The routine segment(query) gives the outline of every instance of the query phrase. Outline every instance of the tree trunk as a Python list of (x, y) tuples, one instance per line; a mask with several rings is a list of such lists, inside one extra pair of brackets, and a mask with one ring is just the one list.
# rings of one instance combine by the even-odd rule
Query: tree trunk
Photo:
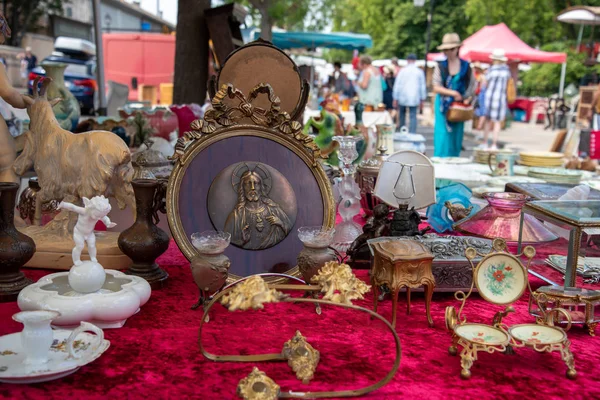
[(261, 38), (268, 41), (272, 41), (272, 30), (273, 22), (269, 14), (267, 7), (260, 7), (259, 11), (261, 15)]
[(204, 15), (204, 10), (211, 7), (211, 0), (178, 0), (178, 13), (176, 39), (175, 71), (174, 78), (173, 100), (175, 104), (196, 103), (202, 105), (206, 97), (208, 74), (209, 35)]

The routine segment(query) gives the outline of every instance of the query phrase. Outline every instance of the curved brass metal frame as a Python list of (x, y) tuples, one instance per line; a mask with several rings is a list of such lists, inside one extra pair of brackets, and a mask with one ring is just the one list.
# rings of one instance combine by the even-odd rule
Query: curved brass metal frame
[[(356, 397), (379, 389), (391, 380), (399, 368), (401, 357), (401, 349), (400, 340), (395, 330), (386, 319), (368, 309), (350, 304), (339, 303), (334, 301), (306, 298), (290, 297), (276, 290), (311, 291), (327, 291), (324, 287), (317, 285), (282, 285), (268, 284), (268, 292), (261, 298), (269, 298), (263, 302), (308, 303), (335, 306), (368, 313), (372, 318), (379, 318), (392, 333), (395, 343), (396, 352), (394, 365), (385, 377), (376, 383), (365, 388), (359, 389), (328, 392), (297, 392), (293, 391), (279, 392), (279, 386), (255, 367), (251, 375), (239, 383), (245, 382), (247, 386), (243, 391), (238, 385), (238, 394), (244, 393), (247, 399), (254, 398), (247, 393), (252, 392), (249, 388), (258, 381), (263, 383), (262, 388), (268, 386), (272, 397), (255, 397), (259, 398), (317, 398), (340, 397)], [(245, 356), (239, 355), (217, 355), (207, 352), (202, 345), (202, 329), (211, 309), (216, 302), (236, 289), (235, 286), (219, 292), (215, 296), (205, 310), (199, 329), (199, 346), (202, 353), (209, 360), (220, 362), (248, 362), (271, 361), (284, 361), (288, 360), (283, 353), (262, 354)], [(340, 299), (349, 298), (342, 295), (334, 298)], [(252, 308), (262, 308), (262, 303)], [(277, 393), (273, 393), (276, 389)]]
[[(318, 160), (322, 157), (320, 151), (310, 137), (303, 134), (299, 123), (292, 121), (287, 113), (280, 112), (278, 104), (279, 100), (268, 84), (261, 84), (254, 88), (247, 97), (231, 85), (224, 85), (216, 94), (212, 101), (213, 109), (205, 116), (204, 120), (197, 120), (191, 123), (191, 130), (178, 140), (175, 153), (172, 158), (176, 161), (168, 183), (166, 201), (168, 222), (174, 238), (182, 253), (190, 260), (198, 254), (184, 230), (178, 208), (181, 183), (189, 165), (198, 154), (216, 142), (239, 136), (253, 136), (272, 140), (299, 157), (311, 170), (320, 190), (323, 203), (323, 226), (332, 229), (335, 225), (335, 204), (329, 179)], [(260, 94), (267, 95), (272, 104), (271, 109), (266, 110), (251, 106), (252, 101)], [(223, 102), (225, 97), (238, 99), (241, 104), (237, 107), (226, 106)], [(257, 125), (237, 124), (236, 120), (250, 116)], [(297, 266), (283, 273), (290, 275), (299, 275)], [(238, 280), (240, 276), (229, 274), (228, 283)], [(270, 282), (282, 282), (285, 278), (272, 278)]]
[[(231, 53), (228, 56), (222, 63), (221, 68), (222, 69), (229, 59), (233, 57), (237, 52), (246, 50), (251, 47), (258, 46), (265, 46), (277, 50), (284, 56), (289, 59), (294, 66), (294, 72), (297, 73), (301, 82), (300, 97), (296, 106), (291, 113), (291, 120), (299, 121), (303, 115), (308, 99), (310, 92), (310, 83), (305, 79), (301, 78), (298, 67), (288, 54), (275, 46), (270, 42), (259, 38), (258, 40), (249, 43), (235, 50)], [(212, 76), (209, 80), (207, 89), (209, 93), (210, 98), (213, 98), (219, 89), (219, 81), (221, 73), (220, 71), (216, 76)]]
[[(457, 355), (459, 344), (462, 348), (460, 353), (461, 361), (461, 377), (467, 379), (471, 376), (470, 368), (477, 359), (477, 351), (484, 351), (488, 353), (501, 352), (509, 353), (515, 348), (529, 347), (538, 352), (549, 352), (558, 351), (567, 367), (566, 377), (573, 380), (577, 374), (574, 367), (574, 359), (570, 349), (570, 343), (565, 334), (563, 342), (540, 344), (519, 341), (510, 334), (508, 326), (501, 321), (508, 313), (516, 311), (509, 304), (504, 310), (495, 314), (491, 327), (498, 329), (506, 334), (509, 339), (506, 344), (488, 344), (471, 341), (457, 335), (456, 328), (467, 323), (466, 318), (461, 313), (476, 284), (476, 275), (479, 268), (486, 259), (498, 254), (510, 256), (524, 269), (526, 278), (532, 260), (535, 255), (535, 249), (531, 246), (526, 246), (521, 254), (513, 255), (507, 252), (506, 242), (502, 239), (494, 239), (492, 253), (486, 255), (478, 253), (474, 248), (466, 249), (465, 254), (473, 271), (473, 279), (470, 290), (466, 295), (462, 290), (455, 293), (455, 297), (461, 304), (459, 311), (453, 306), (448, 306), (445, 313), (446, 327), (452, 334), (452, 343), (448, 350), (451, 355)], [(536, 321), (537, 324), (554, 327), (555, 318), (554, 314), (562, 314), (568, 321), (567, 330), (571, 327), (571, 316), (565, 309), (556, 308), (546, 313)], [(535, 295), (527, 278), (519, 299), (527, 288), (538, 304), (539, 310), (545, 310), (539, 306), (544, 300), (544, 294)], [(483, 257), (476, 267), (472, 260), (478, 256)], [(507, 303), (498, 303), (482, 296), (487, 301), (494, 304), (505, 305)], [(527, 260), (527, 264), (523, 265), (519, 259), (524, 256)]]

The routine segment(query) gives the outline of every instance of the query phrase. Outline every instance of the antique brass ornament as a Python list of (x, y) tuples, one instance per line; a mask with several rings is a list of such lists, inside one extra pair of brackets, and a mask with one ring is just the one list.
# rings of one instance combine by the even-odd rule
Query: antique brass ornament
[(238, 396), (244, 399), (261, 400), (274, 400), (279, 397), (280, 389), (279, 385), (278, 385), (263, 372), (256, 367), (254, 367), (251, 373), (240, 381), (237, 388), (237, 392)]
[(265, 303), (274, 303), (280, 301), (289, 296), (280, 292), (273, 288), (269, 288), (269, 285), (259, 276), (252, 276), (233, 287), (233, 290), (224, 294), (221, 303), (231, 311), (241, 310), (244, 311), (250, 309), (262, 309)]
[[(392, 368), (385, 377), (375, 384), (359, 389), (330, 392), (302, 392), (290, 391), (280, 392), (278, 386), (256, 367), (249, 376), (241, 381), (238, 387), (238, 395), (245, 399), (305, 398), (350, 397), (360, 396), (380, 388), (389, 382), (398, 370), (400, 364), (401, 350), (399, 338), (392, 326), (384, 318), (365, 308), (352, 305), (352, 299), (361, 299), (370, 287), (355, 277), (348, 265), (329, 261), (311, 280), (319, 285), (268, 284), (259, 275), (252, 276), (218, 293), (211, 301), (206, 309), (199, 328), (199, 346), (202, 353), (209, 360), (223, 362), (287, 361), (299, 380), (306, 384), (313, 378), (320, 359), (320, 353), (309, 344), (298, 330), (293, 338), (285, 343), (281, 352), (273, 354), (239, 355), (216, 355), (205, 351), (202, 342), (202, 329), (207, 319), (210, 309), (219, 301), (231, 311), (263, 308), (265, 303), (285, 302), (294, 304), (299, 303), (308, 303), (341, 307), (366, 313), (384, 323), (394, 337), (396, 357)], [(324, 299), (291, 297), (280, 290), (313, 291), (324, 293)], [(276, 393), (276, 397), (268, 397)]]
[(277, 170), (269, 165), (258, 162), (243, 161), (231, 165), (220, 171), (213, 181), (208, 192), (207, 205), (210, 219), (215, 229), (222, 230), (231, 234), (231, 244), (244, 249), (259, 250), (269, 248), (278, 244), (287, 237), (295, 223), (297, 212), (297, 204), (296, 195), (288, 180)]
[(346, 264), (340, 264), (334, 261), (326, 263), (312, 279), (312, 283), (319, 285), (323, 294), (323, 299), (336, 303), (351, 305), (353, 300), (359, 299), (363, 299), (363, 295), (370, 291), (370, 286), (365, 283), (354, 275), (350, 266)]
[(300, 331), (297, 331), (294, 337), (285, 343), (282, 352), (282, 356), (288, 360), (288, 364), (296, 374), (296, 376), (304, 384), (308, 384), (313, 377), (320, 358), (320, 353), (310, 345)]
[[(212, 100), (212, 109), (206, 113), (204, 119), (192, 122), (189, 130), (178, 140), (174, 154), (171, 158), (174, 164), (167, 191), (167, 213), (169, 225), (178, 246), (188, 260), (192, 260), (198, 253), (189, 239), (192, 233), (189, 219), (180, 208), (180, 201), (188, 202), (194, 188), (186, 178), (187, 170), (192, 174), (198, 173), (198, 163), (194, 163), (196, 157), (203, 157), (223, 141), (229, 141), (247, 137), (249, 142), (260, 140), (274, 141), (274, 146), (282, 146), (282, 152), (288, 151), (297, 164), (308, 167), (310, 185), (318, 188), (318, 197), (322, 203), (323, 218), (317, 223), (328, 229), (335, 227), (335, 204), (330, 182), (319, 160), (323, 158), (319, 149), (310, 136), (303, 134), (300, 123), (291, 119), (289, 115), (281, 110), (280, 101), (269, 84), (259, 84), (246, 95), (231, 85), (222, 85)], [(242, 236), (239, 242), (232, 233), (232, 244), (247, 251), (257, 253), (271, 251), (274, 244), (280, 239), (283, 244), (294, 223), (290, 212), (286, 210), (285, 214), (289, 220), (279, 217), (271, 221), (263, 215), (252, 216), (255, 238), (245, 244)], [(259, 155), (249, 149), (247, 156), (242, 149), (240, 154), (244, 159), (235, 161), (243, 161), (254, 167), (257, 163), (265, 166)], [(265, 231), (273, 225), (283, 226), (275, 239), (259, 239), (259, 227)], [(289, 266), (288, 270), (277, 271), (287, 275), (298, 276), (299, 272), (294, 260), (285, 259), (285, 263)], [(266, 96), (269, 106), (264, 108), (259, 107), (254, 104), (258, 96)], [(231, 283), (245, 277), (230, 272), (226, 282)], [(270, 282), (282, 282), (286, 278), (278, 277), (264, 278)], [(249, 273), (263, 272), (257, 267), (248, 267)], [(298, 196), (297, 207), (306, 206)], [(285, 202), (276, 201), (281, 208), (285, 209)], [(223, 223), (233, 209), (227, 209)], [(284, 177), (292, 183), (292, 179), (289, 175)], [(225, 226), (219, 226), (215, 228), (222, 231)], [(272, 169), (281, 168), (273, 163)], [(296, 219), (296, 225), (304, 222)], [(233, 258), (231, 264), (238, 265)], [(281, 186), (271, 191), (281, 190)], [(294, 188), (298, 191), (296, 182)]]
[[(237, 125), (240, 120), (250, 118), (256, 125), (275, 129), (281, 133), (292, 137), (312, 152), (315, 161), (322, 157), (320, 150), (311, 137), (302, 133), (302, 125), (297, 121), (293, 121), (288, 113), (280, 111), (280, 99), (273, 92), (272, 87), (268, 84), (263, 83), (252, 89), (247, 98), (241, 91), (235, 88), (230, 84), (221, 86), (220, 90), (216, 93), (211, 102), (212, 106), (205, 114), (203, 119), (193, 121), (190, 126), (191, 130), (178, 139), (172, 159), (179, 161), (185, 152), (186, 148), (189, 143), (201, 138), (205, 134), (211, 134), (216, 132), (218, 128)], [(272, 107), (268, 110), (251, 105), (259, 94), (266, 94)], [(239, 100), (239, 105), (232, 107), (224, 103), (226, 98)]]
[[(576, 322), (572, 321), (573, 324), (584, 324), (587, 328), (590, 336), (595, 336), (595, 329), (598, 324), (599, 318), (594, 310), (600, 303), (600, 291), (596, 290), (583, 289), (570, 292), (566, 292), (559, 289), (555, 291), (553, 286), (546, 287), (538, 288), (536, 292), (532, 293), (529, 300), (529, 311), (531, 315), (536, 316), (539, 320), (544, 320), (544, 315), (548, 315), (548, 310), (565, 307), (584, 307), (583, 318)], [(542, 314), (539, 310), (533, 309), (534, 304), (543, 306)], [(565, 319), (559, 319), (552, 322), (559, 324), (564, 323)]]
[[(448, 350), (451, 355), (458, 355), (458, 346), (463, 347), (460, 352), (462, 372), (461, 377), (467, 380), (471, 375), (471, 367), (476, 360), (478, 352), (500, 352), (511, 353), (514, 348), (528, 347), (538, 352), (559, 352), (567, 367), (566, 377), (573, 380), (577, 374), (574, 365), (574, 359), (570, 347), (570, 343), (564, 330), (553, 325), (560, 315), (568, 321), (567, 331), (571, 324), (571, 316), (565, 309), (554, 308), (536, 320), (536, 324), (520, 324), (509, 327), (502, 320), (514, 310), (511, 304), (520, 299), (527, 288), (533, 294), (528, 278), (528, 270), (532, 259), (535, 255), (535, 249), (530, 246), (525, 247), (522, 253), (515, 256), (507, 252), (506, 242), (502, 239), (494, 239), (493, 244), (493, 251), (487, 255), (479, 254), (474, 248), (469, 248), (464, 252), (473, 269), (473, 283), (467, 295), (462, 291), (455, 292), (455, 298), (462, 303), (457, 314), (455, 307), (446, 307), (446, 328), (452, 332), (452, 343)], [(496, 313), (491, 325), (468, 323), (462, 312), (467, 300), (473, 291), (474, 285), (479, 290), (479, 294), (487, 301), (493, 304), (506, 306), (504, 310)], [(538, 294), (535, 298), (540, 310), (544, 310), (539, 305), (546, 301), (543, 294)], [(475, 267), (472, 260), (479, 255), (483, 257)], [(527, 265), (523, 265), (519, 259), (524, 256), (527, 260)]]
[(450, 201), (446, 201), (444, 205), (446, 206), (451, 217), (453, 221), (459, 221), (469, 216), (473, 209), (473, 205), (468, 206), (470, 207), (465, 207), (461, 204), (457, 203), (451, 203)]

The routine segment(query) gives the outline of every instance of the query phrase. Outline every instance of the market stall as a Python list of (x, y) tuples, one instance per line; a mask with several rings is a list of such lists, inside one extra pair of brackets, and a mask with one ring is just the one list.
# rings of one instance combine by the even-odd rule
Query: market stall
[[(524, 42), (502, 22), (500, 24), (484, 27), (463, 41), (459, 53), (460, 57), (471, 62), (479, 62), (488, 63), (491, 55), (494, 49), (504, 49), (509, 64), (526, 63), (557, 63), (562, 64), (561, 77), (559, 89), (559, 97), (563, 96), (565, 81), (566, 67), (567, 57), (565, 53), (551, 52), (547, 52), (532, 48)], [(437, 60), (441, 54), (428, 54), (428, 60)]]
[[(598, 343), (594, 336), (600, 317), (599, 271), (592, 256), (600, 250), (592, 238), (581, 239), (600, 227), (600, 203), (580, 184), (584, 174), (558, 168), (565, 162), (563, 153), (491, 152), (476, 154), (473, 160), (428, 158), (414, 134), (401, 132), (404, 147), (393, 153), (394, 128), (378, 122), (377, 155), (365, 152), (370, 137), (359, 134), (328, 135), (328, 143), (304, 133), (300, 121), (310, 94), (292, 59), (279, 48), (259, 40), (233, 51), (209, 86), (212, 107), (179, 138), (170, 159), (152, 158), (150, 152), (137, 155), (133, 166), (129, 147), (116, 135), (107, 131), (73, 134), (58, 127), (46, 90), (49, 80), (26, 101), (31, 120), (28, 142), (12, 167), (16, 175), (24, 175), (33, 166), (39, 179), (19, 201), (19, 213), (36, 221), (45, 210), (53, 219), (42, 225), (15, 219), (18, 183), (0, 182), (0, 396), (8, 398), (161, 398), (178, 397), (266, 399), (362, 396), (366, 398), (489, 396), (571, 396), (583, 387), (593, 393), (600, 388), (594, 369)], [(541, 201), (529, 202), (539, 188), (484, 194), (484, 208), (473, 199), (471, 189), (454, 183), (468, 172), (500, 179), (517, 175), (516, 158), (532, 180), (562, 184), (543, 188)], [(135, 208), (135, 222), (117, 231), (109, 198), (120, 208)], [(325, 150), (336, 142), (338, 163), (331, 163)], [(157, 225), (160, 218), (167, 218), (172, 238)], [(317, 123), (332, 130), (337, 120), (325, 118)], [(43, 265), (27, 269), (25, 264), (35, 256)], [(66, 262), (68, 271), (50, 273), (49, 269), (60, 269)], [(505, 356), (509, 348), (518, 354)]]

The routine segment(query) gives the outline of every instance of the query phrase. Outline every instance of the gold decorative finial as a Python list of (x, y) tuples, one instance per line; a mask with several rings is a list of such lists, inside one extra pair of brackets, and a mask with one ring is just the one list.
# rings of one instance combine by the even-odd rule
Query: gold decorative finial
[(312, 279), (311, 282), (320, 286), (323, 294), (323, 299), (342, 304), (351, 304), (354, 299), (363, 299), (363, 295), (370, 290), (370, 286), (365, 283), (354, 275), (349, 265), (332, 261), (326, 263)]
[(237, 395), (243, 399), (248, 400), (276, 400), (279, 396), (280, 387), (263, 372), (254, 366), (252, 372), (245, 378), (240, 381), (237, 388)]
[(320, 353), (310, 345), (300, 331), (296, 331), (295, 336), (284, 344), (282, 352), (283, 357), (288, 360), (288, 364), (296, 374), (296, 376), (304, 384), (308, 384), (313, 378), (316, 369), (320, 359)]
[(233, 290), (222, 297), (221, 303), (231, 311), (253, 309), (260, 309), (264, 308), (263, 304), (268, 303), (273, 303), (277, 302), (289, 296), (274, 289), (270, 289), (265, 281), (259, 276), (253, 276), (248, 279), (243, 281), (235, 286)]

